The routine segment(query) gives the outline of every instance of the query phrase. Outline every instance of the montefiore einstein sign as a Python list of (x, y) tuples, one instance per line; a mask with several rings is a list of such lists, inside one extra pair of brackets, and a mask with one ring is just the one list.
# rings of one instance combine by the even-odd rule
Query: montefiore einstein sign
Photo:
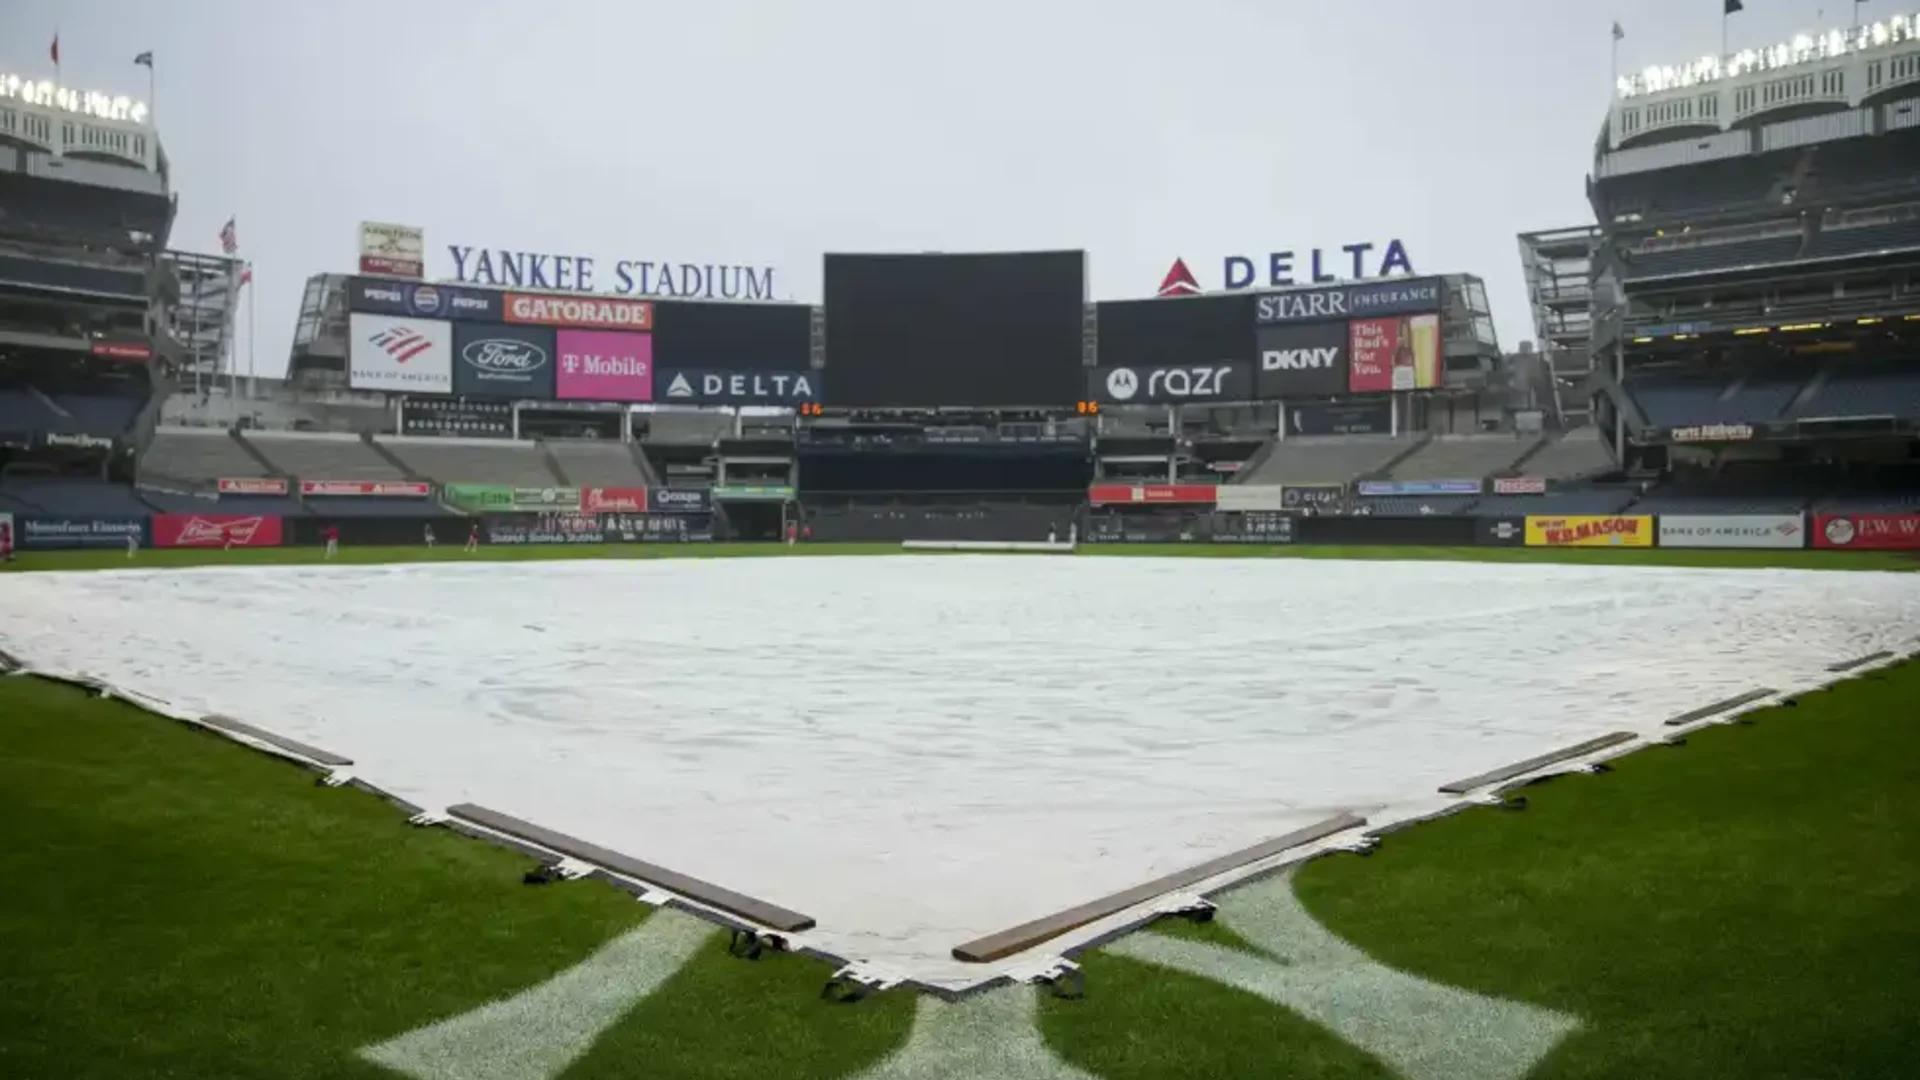
[(561, 254), (447, 244), (456, 281), (483, 286), (582, 293), (609, 292), (615, 295), (745, 300), (774, 300), (774, 270), (771, 266), (622, 259), (606, 260), (578, 254)]

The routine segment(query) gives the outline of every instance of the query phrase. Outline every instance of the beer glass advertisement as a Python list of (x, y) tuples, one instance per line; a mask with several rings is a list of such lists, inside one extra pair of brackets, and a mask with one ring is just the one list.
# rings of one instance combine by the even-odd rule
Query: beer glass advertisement
[(1349, 324), (1350, 363), (1349, 392), (1360, 393), (1430, 389), (1441, 384), (1439, 321), (1437, 313), (1377, 319), (1355, 320)]

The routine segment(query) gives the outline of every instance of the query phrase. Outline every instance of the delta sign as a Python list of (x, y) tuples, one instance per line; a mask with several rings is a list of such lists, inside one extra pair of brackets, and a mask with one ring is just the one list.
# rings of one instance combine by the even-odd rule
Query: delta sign
[[(1253, 288), (1274, 288), (1411, 274), (1415, 273), (1403, 241), (1391, 238), (1384, 243), (1362, 242), (1343, 244), (1337, 247), (1274, 251), (1261, 258), (1245, 255), (1225, 255), (1222, 264), (1222, 288), (1229, 291)], [(1160, 285), (1157, 296), (1193, 295), (1204, 291), (1182, 257), (1176, 258)]]

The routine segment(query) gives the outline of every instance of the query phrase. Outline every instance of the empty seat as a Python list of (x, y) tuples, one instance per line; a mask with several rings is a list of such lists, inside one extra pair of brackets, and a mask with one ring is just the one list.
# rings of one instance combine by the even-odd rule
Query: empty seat
[(311, 480), (405, 480), (405, 475), (356, 435), (277, 432), (253, 432), (246, 435), (247, 441), (284, 473)]
[(490, 483), (529, 486), (551, 486), (558, 482), (537, 444), (531, 442), (491, 439), (385, 437), (380, 440), (383, 447), (410, 467), (414, 473), (441, 483)]
[(636, 462), (630, 446), (616, 441), (550, 441), (545, 445), (572, 484), (579, 486), (604, 487), (624, 487), (649, 486), (650, 479)]

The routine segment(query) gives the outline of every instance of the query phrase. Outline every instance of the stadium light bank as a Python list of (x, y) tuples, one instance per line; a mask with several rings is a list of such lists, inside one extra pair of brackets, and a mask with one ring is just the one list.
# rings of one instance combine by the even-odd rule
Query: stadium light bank
[(1760, 49), (1744, 49), (1724, 57), (1706, 56), (1682, 65), (1652, 65), (1636, 75), (1618, 77), (1617, 94), (1622, 99), (1706, 84), (1717, 80), (1833, 59), (1864, 51), (1913, 40), (1920, 25), (1920, 14), (1901, 15), (1848, 30), (1833, 29), (1820, 36), (1800, 34), (1786, 42)]
[(61, 110), (102, 119), (140, 124), (145, 123), (149, 112), (147, 103), (122, 95), (111, 95), (98, 91), (83, 91), (58, 85), (49, 80), (22, 79), (18, 74), (0, 73), (0, 101), (16, 100), (28, 105)]

